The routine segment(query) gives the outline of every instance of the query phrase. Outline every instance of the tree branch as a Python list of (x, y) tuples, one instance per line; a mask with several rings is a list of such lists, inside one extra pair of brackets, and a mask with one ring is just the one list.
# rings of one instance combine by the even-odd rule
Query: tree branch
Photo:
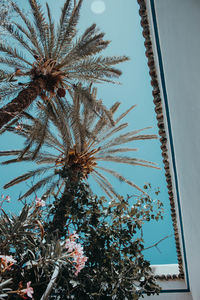
[(55, 268), (49, 283), (47, 287), (45, 292), (40, 300), (47, 300), (49, 296), (56, 281), (59, 274), (60, 269), (60, 265), (58, 264), (56, 264)]
[(163, 238), (154, 244), (150, 246), (143, 249), (142, 251), (144, 251), (151, 248), (159, 246), (157, 245), (159, 244), (166, 239), (172, 236), (172, 235), (173, 234), (169, 235)]

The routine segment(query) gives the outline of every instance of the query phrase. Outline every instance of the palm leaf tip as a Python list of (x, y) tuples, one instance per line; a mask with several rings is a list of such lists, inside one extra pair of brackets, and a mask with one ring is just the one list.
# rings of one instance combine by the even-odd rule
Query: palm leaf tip
[(11, 155), (11, 156), (20, 154), (21, 152), (21, 150), (11, 150), (9, 151), (0, 151), (0, 156), (7, 156)]

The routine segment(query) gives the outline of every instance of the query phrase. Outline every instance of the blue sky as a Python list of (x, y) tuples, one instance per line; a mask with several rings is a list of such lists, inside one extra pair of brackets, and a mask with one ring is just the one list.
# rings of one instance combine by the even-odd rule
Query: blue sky
[[(98, 98), (102, 98), (106, 106), (110, 106), (117, 101), (121, 102), (120, 114), (134, 104), (137, 104), (136, 108), (129, 114), (125, 120), (129, 123), (129, 129), (132, 130), (152, 126), (152, 129), (145, 132), (148, 134), (157, 134), (158, 130), (155, 115), (149, 72), (145, 55), (144, 41), (140, 24), (137, 1), (129, 0), (108, 0), (104, 1), (100, 0), (85, 0), (83, 4), (79, 26), (79, 32), (80, 34), (88, 27), (95, 22), (101, 30), (106, 33), (105, 38), (112, 41), (108, 48), (101, 54), (111, 56), (126, 55), (130, 57), (130, 61), (124, 63), (117, 66), (124, 72), (120, 79), (121, 85), (104, 84), (98, 85)], [(144, 226), (144, 237), (146, 246), (153, 244), (159, 240), (173, 233), (168, 196), (165, 179), (159, 140), (136, 142), (128, 146), (139, 148), (138, 152), (135, 156), (143, 159), (152, 161), (157, 163), (161, 170), (158, 170), (136, 166), (115, 166), (115, 169), (137, 184), (141, 187), (146, 183), (150, 182), (154, 188), (160, 187), (161, 192), (158, 197), (164, 204), (165, 213), (163, 222), (152, 222)], [(0, 192), (11, 195), (12, 201), (7, 207), (12, 210), (19, 210), (19, 203), (15, 200), (22, 191), (27, 188), (26, 184), (17, 185), (4, 192), (3, 185), (13, 178), (21, 174), (26, 170), (30, 170), (32, 166), (25, 164), (20, 165), (6, 166), (0, 166)], [(176, 263), (177, 262), (174, 238), (169, 238), (159, 245), (160, 252), (155, 247), (145, 252), (145, 257), (150, 260), (152, 264)], [(0, 137), (1, 150), (6, 149), (17, 149), (22, 142), (19, 138), (7, 133)], [(135, 193), (132, 188), (111, 178), (112, 183), (118, 192), (124, 196)], [(53, 15), (55, 19), (59, 20), (60, 10), (64, 2), (63, 0), (48, 0), (48, 3), (52, 9)], [(29, 9), (27, 0), (15, 0), (19, 5), (25, 9)], [(103, 192), (91, 181), (93, 191), (100, 196)], [(106, 9), (101, 13), (95, 13), (103, 8)], [(41, 4), (45, 4), (45, 1), (41, 0)]]

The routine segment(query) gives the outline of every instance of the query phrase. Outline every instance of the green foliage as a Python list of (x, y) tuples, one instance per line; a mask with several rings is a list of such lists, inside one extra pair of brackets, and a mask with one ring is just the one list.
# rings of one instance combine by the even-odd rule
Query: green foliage
[[(51, 299), (103, 299), (139, 299), (145, 293), (149, 295), (158, 294), (160, 289), (151, 271), (149, 262), (145, 260), (143, 253), (144, 248), (142, 236), (142, 227), (143, 223), (153, 219), (160, 219), (162, 215), (162, 203), (158, 200), (153, 200), (148, 196), (127, 196), (126, 200), (122, 197), (109, 202), (103, 197), (99, 198), (92, 193), (84, 182), (79, 181), (68, 186), (60, 199), (55, 198), (53, 202), (44, 208), (33, 205), (25, 205), (19, 216), (9, 215), (2, 210), (0, 225), (0, 255), (12, 256), (15, 261), (13, 265), (6, 267), (0, 257), (0, 299), (22, 299), (20, 292), (29, 280), (34, 290), (34, 298), (39, 300), (51, 284), (49, 296), (42, 300)], [(81, 243), (84, 247), (84, 252), (88, 259), (85, 266), (78, 275), (74, 275), (74, 267), (69, 258), (69, 253), (65, 248), (65, 240), (74, 229), (79, 235)], [(52, 278), (55, 279), (52, 285)], [(57, 274), (54, 278), (55, 270)]]
[[(55, 199), (54, 204), (50, 211), (50, 215), (53, 221), (45, 225), (45, 231), (64, 236), (70, 230), (75, 229), (79, 234), (84, 244), (84, 250), (88, 260), (87, 264), (77, 277), (69, 273), (67, 269), (63, 269), (58, 280), (57, 285), (50, 299), (63, 299), (63, 294), (66, 299), (135, 299), (139, 299), (143, 292), (150, 295), (159, 293), (159, 288), (153, 275), (150, 268), (149, 262), (145, 260), (143, 253), (142, 224), (154, 219), (159, 220), (162, 216), (163, 211), (162, 204), (159, 200), (153, 201), (150, 197), (145, 195), (129, 197), (125, 200), (122, 196), (120, 199), (113, 199), (109, 204), (105, 198), (99, 198), (92, 194), (85, 183), (81, 182), (70, 185), (70, 191), (68, 188), (60, 199)], [(65, 217), (63, 224), (63, 216)]]
[(12, 257), (16, 262), (12, 265), (8, 266), (4, 264), (4, 259), (0, 258), (0, 299), (23, 299), (20, 295), (20, 286), (25, 287), (27, 282), (31, 281), (31, 284), (34, 289), (34, 299), (40, 299), (45, 291), (51, 279), (53, 271), (56, 266), (67, 268), (69, 272), (74, 272), (74, 268), (72, 265), (71, 260), (64, 245), (65, 245), (64, 241), (52, 236), (50, 238), (47, 232), (44, 232), (43, 221), (46, 217), (46, 211), (34, 205), (29, 206), (25, 205), (19, 216), (10, 216), (2, 210), (2, 213), (0, 223), (0, 252), (1, 256)]

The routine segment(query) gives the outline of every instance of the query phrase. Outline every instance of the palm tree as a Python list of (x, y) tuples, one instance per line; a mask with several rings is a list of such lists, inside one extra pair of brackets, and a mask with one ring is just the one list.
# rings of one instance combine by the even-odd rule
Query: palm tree
[[(107, 47), (110, 42), (103, 39), (104, 33), (98, 31), (95, 23), (86, 29), (82, 36), (75, 40), (77, 30), (76, 28), (79, 18), (80, 10), (83, 0), (79, 0), (77, 4), (72, 0), (66, 0), (61, 13), (60, 21), (57, 27), (54, 24), (48, 4), (46, 2), (47, 14), (47, 18), (36, 0), (28, 0), (31, 8), (34, 23), (32, 23), (17, 5), (16, 3), (11, 2), (13, 9), (21, 19), (20, 23), (15, 21), (11, 24), (4, 23), (0, 25), (8, 32), (10, 38), (6, 41), (0, 42), (0, 52), (4, 55), (0, 57), (0, 63), (6, 66), (9, 70), (1, 84), (0, 93), (0, 98), (11, 97), (15, 94), (18, 94), (13, 100), (0, 109), (0, 128), (19, 115), (40, 95), (43, 99), (57, 95), (61, 97), (65, 96), (66, 90), (76, 89), (78, 83), (86, 84), (90, 83), (109, 82), (113, 82), (110, 77), (117, 77), (121, 75), (121, 71), (112, 67), (114, 65), (127, 60), (127, 56), (109, 57), (95, 56), (100, 52)], [(17, 47), (11, 46), (11, 37), (17, 42)], [(21, 49), (26, 51), (21, 53)]]
[[(118, 194), (104, 174), (105, 173), (110, 174), (116, 178), (143, 192), (143, 190), (133, 182), (127, 179), (117, 172), (109, 168), (102, 164), (104, 162), (114, 162), (120, 164), (136, 165), (154, 168), (158, 169), (155, 163), (130, 156), (119, 155), (125, 153), (132, 153), (138, 149), (129, 147), (125, 144), (139, 140), (154, 139), (158, 137), (156, 135), (140, 133), (150, 127), (130, 131), (121, 133), (128, 125), (128, 123), (120, 123), (124, 118), (135, 106), (135, 104), (115, 119), (115, 126), (107, 122), (105, 117), (99, 118), (96, 112), (87, 105), (81, 104), (83, 95), (76, 91), (71, 94), (73, 103), (71, 106), (63, 100), (55, 98), (53, 102), (49, 101), (46, 105), (38, 101), (39, 112), (38, 118), (34, 118), (29, 113), (24, 113), (24, 120), (16, 126), (7, 126), (6, 129), (22, 136), (26, 138), (25, 146), (22, 150), (1, 151), (0, 156), (14, 155), (15, 158), (3, 162), (3, 164), (16, 163), (23, 161), (33, 161), (38, 165), (43, 165), (12, 180), (3, 187), (8, 188), (23, 181), (43, 175), (30, 189), (21, 196), (21, 198), (28, 196), (42, 187), (46, 188), (44, 195), (47, 197), (53, 192), (57, 195), (71, 182), (77, 182), (81, 180), (87, 181), (88, 177), (92, 176), (106, 194), (111, 198), (118, 197)], [(120, 103), (116, 102), (109, 111), (112, 118), (119, 107)], [(96, 99), (96, 88), (91, 91), (92, 96)], [(101, 105), (101, 99), (96, 101)]]

